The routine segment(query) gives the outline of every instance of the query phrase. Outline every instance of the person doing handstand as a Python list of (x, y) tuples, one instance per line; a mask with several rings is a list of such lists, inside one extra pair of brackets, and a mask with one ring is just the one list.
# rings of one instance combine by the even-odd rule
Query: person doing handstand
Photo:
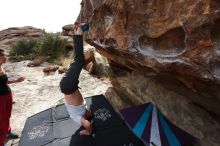
[(69, 114), (71, 119), (85, 128), (84, 130), (80, 131), (80, 135), (90, 135), (92, 131), (92, 129), (91, 122), (86, 119), (87, 118), (91, 115), (91, 111), (87, 110), (86, 107), (85, 101), (82, 96), (82, 95), (78, 89), (79, 77), (81, 71), (85, 63), (84, 53), (83, 48), (83, 32), (88, 30), (88, 24), (75, 22), (74, 27), (75, 32), (73, 36), (74, 47), (75, 51), (75, 57), (73, 62), (71, 63), (69, 68), (63, 77), (60, 82), (60, 88), (62, 93), (64, 93), (65, 99), (65, 105)]

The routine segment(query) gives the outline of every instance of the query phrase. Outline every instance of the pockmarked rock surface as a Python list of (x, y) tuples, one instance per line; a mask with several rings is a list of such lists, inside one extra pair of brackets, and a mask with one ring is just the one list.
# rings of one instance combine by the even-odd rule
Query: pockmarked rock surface
[[(196, 1), (186, 0), (150, 1), (144, 0), (140, 1), (130, 0), (82, 0), (82, 6), (78, 21), (86, 22), (90, 24), (90, 29), (86, 37), (87, 42), (96, 48), (99, 53), (108, 58), (112, 65), (116, 65), (123, 69), (123, 71), (117, 71), (112, 78), (113, 87), (124, 101), (133, 104), (139, 104), (151, 100), (156, 103), (160, 103), (158, 108), (162, 108), (164, 113), (178, 125), (199, 139), (199, 145), (220, 145), (218, 138), (220, 135), (215, 125), (219, 128), (220, 110), (220, 49), (220, 1), (216, 0), (200, 0)], [(144, 84), (150, 85), (155, 83), (154, 88), (147, 88)], [(184, 122), (195, 122), (192, 127)], [(189, 117), (184, 113), (187, 108)], [(209, 124), (204, 121), (211, 119)], [(197, 124), (202, 126), (198, 129)], [(164, 92), (161, 87), (166, 88)], [(159, 97), (159, 93), (161, 99), (154, 99)], [(197, 116), (194, 114), (196, 108)], [(168, 97), (165, 102), (164, 97)], [(131, 80), (131, 76), (135, 78)], [(152, 96), (156, 98), (149, 98)], [(218, 124), (211, 124), (217, 122)]]

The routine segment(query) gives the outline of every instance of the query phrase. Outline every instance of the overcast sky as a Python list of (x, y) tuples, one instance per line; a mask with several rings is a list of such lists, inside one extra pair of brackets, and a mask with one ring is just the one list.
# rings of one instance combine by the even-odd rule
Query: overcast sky
[(7, 29), (5, 28), (13, 27), (32, 26), (37, 28), (44, 29), (48, 32), (57, 32), (62, 30), (62, 26), (74, 23), (79, 13), (80, 9), (80, 4), (81, 0), (0, 0), (0, 30)]

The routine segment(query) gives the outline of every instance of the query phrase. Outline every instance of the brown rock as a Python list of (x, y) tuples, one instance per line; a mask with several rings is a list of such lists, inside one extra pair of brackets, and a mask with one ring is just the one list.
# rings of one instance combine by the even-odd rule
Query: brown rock
[(69, 31), (73, 31), (73, 24), (69, 24), (64, 26), (63, 25), (62, 30)]
[[(145, 68), (157, 74), (164, 74), (169, 75), (185, 85), (192, 92), (196, 92), (201, 97), (190, 99), (216, 114), (220, 116), (220, 110), (217, 109), (220, 105), (220, 93), (218, 89), (220, 88), (220, 75), (219, 71), (220, 54), (218, 50), (220, 41), (219, 29), (220, 23), (220, 6), (220, 2), (215, 0), (193, 1), (168, 1), (164, 2), (146, 1), (137, 2), (133, 0), (127, 1), (101, 1), (95, 0), (89, 1), (85, 0), (79, 18), (85, 22), (89, 20), (90, 28), (87, 38), (87, 40), (91, 45), (95, 46), (98, 51), (109, 59), (130, 69), (135, 70), (141, 68)], [(93, 15), (90, 15), (92, 11)]]
[(59, 73), (60, 74), (65, 73), (67, 70), (67, 68), (63, 67), (59, 67), (58, 71)]
[(91, 75), (94, 71), (95, 67), (94, 62), (91, 61), (91, 62), (86, 65), (86, 69)]
[[(122, 1), (104, 0), (83, 0), (81, 11), (78, 20), (85, 22), (89, 22), (90, 29), (86, 37), (87, 42), (91, 45), (95, 47), (98, 52), (119, 66), (123, 66), (131, 71), (135, 71), (136, 74), (140, 74), (147, 78), (142, 78), (137, 76), (136, 80), (142, 80), (136, 84), (135, 88), (130, 87), (121, 89), (124, 85), (114, 83), (114, 88), (121, 90), (120, 95), (124, 95), (128, 100), (133, 98), (132, 103), (139, 104), (150, 98), (142, 98), (147, 94), (144, 87), (140, 89), (138, 83), (142, 86), (146, 82), (151, 78), (157, 81), (158, 86), (163, 86), (169, 90), (182, 96), (174, 96), (177, 98), (184, 98), (184, 106), (179, 109), (182, 115), (189, 106), (188, 103), (192, 103), (203, 109), (203, 115), (198, 113), (196, 121), (200, 118), (204, 121), (208, 117), (205, 112), (208, 112), (211, 123), (220, 118), (220, 91), (220, 21), (220, 1), (216, 0), (201, 0), (197, 1), (185, 0), (152, 1), (142, 0), (144, 1), (126, 0)], [(189, 126), (184, 128), (192, 133), (196, 135), (201, 132), (205, 135), (199, 136), (201, 145), (220, 145), (211, 137), (219, 136), (219, 133), (207, 135), (205, 131), (200, 131), (202, 126), (199, 128), (193, 128)], [(154, 85), (155, 91), (150, 96), (160, 97), (166, 96), (166, 92), (160, 92), (158, 87)], [(172, 108), (177, 112), (179, 108), (175, 108), (174, 103), (168, 104), (166, 108), (161, 108), (165, 111)], [(130, 80), (130, 76), (126, 76), (120, 80), (128, 80), (125, 84), (132, 85), (134, 80)], [(184, 125), (185, 116), (175, 121), (180, 125)], [(176, 98), (175, 106), (181, 105), (181, 100)], [(116, 78), (125, 75), (120, 72), (116, 76)], [(167, 104), (161, 98), (160, 104)], [(189, 116), (193, 118), (193, 113), (188, 112)], [(171, 117), (172, 113), (167, 113), (167, 117)], [(173, 119), (177, 118), (178, 114), (175, 114)], [(112, 82), (116, 80), (112, 78)]]
[(10, 28), (0, 31), (0, 48), (6, 48), (11, 44), (24, 37), (40, 37), (44, 36), (44, 32), (45, 33), (43, 30), (39, 29), (29, 26), (24, 26), (26, 27), (14, 27)]
[(73, 41), (72, 37), (68, 37), (66, 47), (71, 48), (73, 48)]
[(73, 24), (68, 24), (70, 25), (66, 25), (62, 27), (62, 35), (65, 36), (73, 36)]
[(109, 87), (106, 92), (105, 95), (108, 100), (114, 108), (119, 110), (125, 108), (129, 107), (129, 104), (125, 102), (127, 101), (120, 98), (120, 97), (112, 87)]
[(51, 72), (54, 72), (58, 70), (59, 68), (59, 66), (50, 66), (43, 69), (44, 74), (45, 73), (49, 73), (48, 74)]
[(44, 59), (42, 58), (37, 58), (27, 64), (28, 67), (32, 67), (39, 66), (44, 62)]
[(88, 63), (92, 61), (95, 61), (94, 52), (94, 48), (86, 48), (85, 46), (84, 52), (85, 58), (85, 62)]

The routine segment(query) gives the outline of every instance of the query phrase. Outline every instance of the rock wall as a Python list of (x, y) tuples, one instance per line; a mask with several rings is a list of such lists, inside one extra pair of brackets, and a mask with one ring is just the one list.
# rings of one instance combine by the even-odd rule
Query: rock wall
[(10, 28), (0, 31), (0, 48), (6, 49), (8, 46), (14, 42), (15, 42), (19, 39), (23, 38), (24, 37), (40, 37), (44, 36), (44, 31), (40, 29), (35, 28), (30, 26), (27, 26), (23, 27), (14, 27)]
[(187, 0), (150, 0), (142, 0), (138, 1), (132, 0), (83, 0), (81, 4), (82, 6), (78, 20), (90, 23), (90, 29), (87, 35), (87, 42), (96, 47), (97, 51), (108, 59), (112, 64), (116, 64), (126, 69), (126, 73), (121, 73), (125, 70), (119, 70), (113, 75), (112, 80), (113, 88), (124, 100), (130, 104), (139, 104), (151, 100), (173, 121), (179, 126), (192, 134), (199, 139), (199, 145), (220, 145), (218, 138), (220, 135), (219, 131), (220, 103), (220, 5), (220, 1), (216, 0), (199, 0), (195, 1)]

